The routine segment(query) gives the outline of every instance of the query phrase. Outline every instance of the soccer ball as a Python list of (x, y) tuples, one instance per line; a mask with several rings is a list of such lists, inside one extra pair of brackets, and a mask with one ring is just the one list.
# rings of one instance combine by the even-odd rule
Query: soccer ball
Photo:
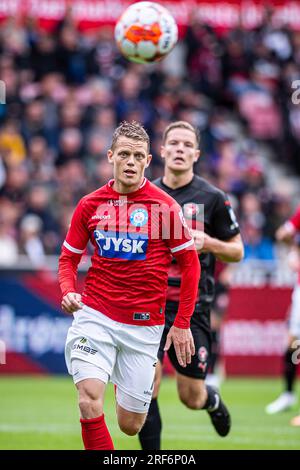
[(177, 42), (178, 36), (178, 30), (177, 25), (173, 17), (166, 8), (157, 3), (145, 1), (132, 4), (127, 8), (118, 21), (115, 28), (115, 40), (122, 54), (128, 59), (134, 62), (143, 63), (149, 63), (161, 60), (165, 56), (170, 52)]

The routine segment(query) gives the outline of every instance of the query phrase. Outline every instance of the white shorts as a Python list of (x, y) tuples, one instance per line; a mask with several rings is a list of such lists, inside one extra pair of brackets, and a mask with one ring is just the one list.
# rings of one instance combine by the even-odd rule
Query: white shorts
[(290, 314), (289, 323), (289, 333), (295, 337), (300, 339), (300, 284), (296, 285), (293, 291), (292, 298)]
[(154, 326), (139, 326), (120, 323), (89, 307), (85, 306), (80, 310), (74, 313), (74, 319), (67, 335), (65, 351), (66, 362), (69, 374), (73, 376), (74, 383), (89, 378), (97, 378), (105, 383), (110, 381), (116, 385), (116, 397), (118, 404), (127, 410), (139, 413), (147, 412), (152, 398), (154, 376), (158, 350), (164, 326), (160, 325)]

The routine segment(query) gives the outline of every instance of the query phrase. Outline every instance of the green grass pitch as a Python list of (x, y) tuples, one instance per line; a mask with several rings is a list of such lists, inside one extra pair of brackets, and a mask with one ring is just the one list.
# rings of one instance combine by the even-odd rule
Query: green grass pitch
[[(163, 430), (162, 443), (163, 449), (173, 450), (183, 449), (300, 449), (300, 428), (294, 428), (289, 425), (290, 419), (299, 412), (298, 408), (273, 416), (267, 416), (264, 412), (265, 405), (276, 397), (281, 390), (281, 381), (272, 379), (227, 379), (222, 386), (222, 394), (231, 411), (233, 423), (232, 433), (226, 438), (218, 437), (211, 425), (206, 412), (188, 410), (179, 402), (176, 391), (176, 385), (173, 379), (164, 379), (159, 402), (163, 420)], [(0, 376), (0, 449), (82, 449), (79, 421), (77, 407), (77, 394), (70, 377), (6, 377)], [(112, 435), (116, 449), (139, 449), (138, 437), (128, 437), (118, 429), (115, 413), (115, 402), (113, 388), (109, 386), (106, 394), (105, 405), (106, 421)]]

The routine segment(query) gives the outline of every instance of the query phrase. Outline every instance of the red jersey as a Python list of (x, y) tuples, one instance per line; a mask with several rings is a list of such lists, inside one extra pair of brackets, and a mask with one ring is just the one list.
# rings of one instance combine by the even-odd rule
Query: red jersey
[(184, 288), (185, 292), (181, 308), (179, 308), (177, 326), (184, 328), (189, 327), (189, 320), (194, 308), (200, 271), (198, 259), (193, 240), (185, 223), (180, 206), (171, 197), (145, 179), (137, 191), (123, 195), (113, 190), (113, 180), (104, 186), (81, 199), (75, 210), (68, 233), (64, 242), (60, 259), (59, 279), (63, 295), (76, 291), (75, 283), (77, 266), (89, 240), (92, 242), (94, 249), (82, 296), (83, 303), (122, 323), (151, 326), (164, 323), (164, 315), (169, 265), (173, 254), (185, 266), (189, 267), (190, 272), (185, 276), (190, 277)]
[(294, 227), (297, 231), (300, 231), (300, 206), (299, 206), (296, 211), (294, 215), (291, 217), (289, 221)]
[[(296, 231), (300, 233), (300, 206), (299, 206), (293, 216), (290, 218), (289, 223), (291, 223)], [(298, 283), (300, 286), (300, 271), (298, 274)]]

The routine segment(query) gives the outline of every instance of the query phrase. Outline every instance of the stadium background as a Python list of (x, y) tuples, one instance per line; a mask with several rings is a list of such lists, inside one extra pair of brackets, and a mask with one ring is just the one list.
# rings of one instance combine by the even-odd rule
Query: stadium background
[[(194, 433), (200, 423), (199, 439), (178, 441), (172, 428), (165, 427), (165, 448), (260, 448), (261, 436), (270, 435), (261, 445), (267, 448), (298, 448), (299, 431), (288, 428), (289, 414), (274, 418), (264, 416), (263, 407), (281, 388), (279, 379), (269, 378), (280, 374), (286, 335), (286, 317), (295, 276), (288, 267), (286, 250), (274, 243), (274, 231), (292, 213), (300, 199), (300, 109), (296, 94), (300, 75), (300, 4), (273, 0), (266, 9), (265, 2), (171, 1), (166, 3), (179, 23), (181, 40), (173, 52), (162, 63), (147, 67), (130, 63), (120, 57), (113, 40), (113, 23), (128, 3), (115, 1), (7, 1), (0, 2), (0, 78), (5, 84), (5, 103), (0, 104), (0, 387), (1, 394), (0, 448), (80, 448), (75, 423), (75, 397), (70, 378), (58, 377), (42, 379), (44, 373), (66, 374), (63, 353), (65, 334), (71, 320), (62, 314), (59, 307), (60, 295), (56, 278), (57, 257), (73, 210), (79, 198), (103, 184), (112, 174), (105, 157), (114, 127), (123, 119), (141, 121), (150, 133), (154, 159), (148, 175), (151, 179), (163, 174), (159, 151), (163, 128), (173, 119), (187, 119), (201, 130), (201, 158), (194, 171), (210, 180), (229, 194), (240, 223), (246, 250), (245, 260), (233, 268), (223, 270), (230, 285), (229, 297), (220, 297), (220, 303), (226, 312), (222, 330), (222, 371), (227, 377), (223, 385), (225, 395), (232, 405), (242, 438), (234, 435), (224, 442), (214, 436), (204, 417), (196, 417), (181, 406), (180, 419)], [(167, 379), (161, 405), (171, 424), (178, 404), (172, 379)], [(249, 430), (253, 415), (257, 417), (259, 425), (254, 437)], [(116, 438), (125, 449), (132, 444), (125, 438), (120, 438), (115, 427)], [(74, 409), (64, 422), (64, 410), (70, 400)], [(51, 409), (43, 422), (40, 413), (44, 403)], [(80, 283), (88, 265), (87, 255), (81, 266)], [(61, 412), (56, 416), (54, 406)]]

